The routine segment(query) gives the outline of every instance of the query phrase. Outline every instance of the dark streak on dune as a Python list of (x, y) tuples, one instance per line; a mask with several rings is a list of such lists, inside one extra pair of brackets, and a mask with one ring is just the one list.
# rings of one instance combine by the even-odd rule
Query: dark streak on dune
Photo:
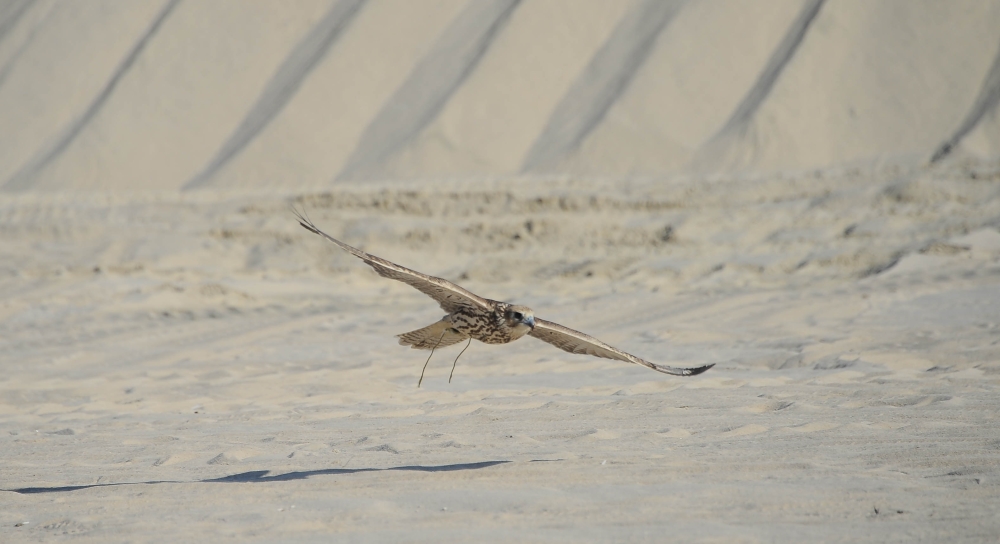
[(28, 163), (23, 165), (2, 187), (9, 190), (22, 190), (30, 187), (37, 174), (55, 158), (64, 151), (100, 110), (111, 96), (118, 84), (124, 77), (167, 18), (180, 2), (180, 0), (167, 0), (151, 24), (121, 62), (103, 88), (83, 113), (65, 129), (60, 137), (47, 148), (36, 154)]
[(331, 46), (350, 23), (365, 0), (338, 0), (323, 18), (289, 54), (265, 86), (257, 100), (238, 126), (205, 167), (183, 186), (185, 190), (206, 185), (216, 173), (245, 148), (271, 121), (287, 104), (296, 93), (304, 81), (326, 54)]
[(751, 121), (759, 108), (766, 99), (785, 68), (794, 56), (810, 26), (822, 7), (824, 0), (806, 0), (801, 11), (773, 52), (757, 80), (723, 126), (698, 149), (690, 165), (696, 170), (704, 172), (730, 168), (738, 168), (747, 167), (753, 161), (757, 146), (756, 133), (750, 131)]
[(722, 128), (712, 139), (717, 139), (727, 133), (738, 131), (753, 117), (759, 107), (768, 96), (775, 83), (788, 63), (793, 57), (804, 38), (808, 29), (823, 5), (824, 0), (807, 0), (802, 10), (771, 56), (754, 85), (747, 94)]
[[(7, 35), (17, 24), (23, 15), (27, 12), (29, 7), (35, 4), (35, 0), (22, 0), (20, 3), (12, 2), (5, 11), (0, 11), (0, 45), (6, 39)], [(28, 35), (0, 70), (0, 87), (2, 87), (8, 76), (22, 54), (32, 42), (39, 30), (44, 25), (40, 24), (36, 24), (31, 30)], [(43, 19), (47, 20), (58, 4), (49, 9), (49, 14)]]
[(519, 0), (472, 0), (449, 26), (428, 53), (416, 66), (401, 86), (397, 89), (363, 133), (357, 146), (336, 179), (350, 179), (374, 174), (383, 162), (401, 149), (435, 118), (453, 94), (474, 70), (518, 4)]
[(942, 143), (933, 155), (930, 162), (935, 163), (947, 156), (953, 149), (979, 122), (987, 113), (996, 108), (1000, 100), (1000, 50), (999, 48), (991, 67), (981, 87), (978, 95), (972, 107), (957, 130), (949, 139)]
[(604, 117), (606, 113), (628, 86), (649, 55), (658, 36), (683, 5), (685, 0), (646, 0), (631, 10), (618, 25), (610, 37), (597, 52), (555, 109), (546, 126), (528, 153), (521, 171), (536, 171), (551, 166), (576, 149)]
[(11, 29), (14, 28), (19, 20), (34, 2), (34, 0), (14, 0), (4, 4), (0, 4), (0, 43), (2, 43)]

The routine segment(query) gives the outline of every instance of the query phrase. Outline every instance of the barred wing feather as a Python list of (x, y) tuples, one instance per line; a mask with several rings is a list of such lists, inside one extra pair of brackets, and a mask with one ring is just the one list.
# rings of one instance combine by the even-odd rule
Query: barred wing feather
[(442, 309), (449, 313), (453, 313), (461, 308), (492, 308), (491, 302), (449, 281), (421, 273), (396, 264), (353, 247), (335, 239), (319, 229), (307, 218), (293, 209), (301, 226), (310, 231), (325, 238), (344, 250), (359, 258), (374, 269), (380, 276), (399, 281), (411, 286), (438, 302)]
[(628, 362), (644, 366), (662, 373), (681, 376), (693, 376), (706, 371), (715, 365), (709, 365), (693, 368), (679, 368), (655, 364), (617, 349), (599, 340), (581, 332), (535, 317), (535, 328), (528, 334), (552, 345), (571, 353), (591, 355), (597, 357)]

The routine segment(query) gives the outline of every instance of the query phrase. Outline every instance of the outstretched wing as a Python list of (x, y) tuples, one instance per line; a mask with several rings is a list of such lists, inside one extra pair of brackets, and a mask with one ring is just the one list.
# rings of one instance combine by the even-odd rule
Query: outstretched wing
[(678, 368), (654, 364), (615, 348), (581, 332), (535, 317), (535, 326), (529, 335), (553, 345), (570, 353), (583, 354), (638, 364), (663, 373), (681, 376), (693, 376), (704, 372), (711, 368), (714, 364), (693, 368)]
[(443, 310), (452, 313), (462, 308), (478, 308), (491, 309), (491, 304), (488, 300), (478, 296), (463, 288), (449, 281), (417, 272), (360, 250), (335, 239), (317, 228), (312, 222), (297, 211), (292, 209), (298, 219), (301, 226), (310, 231), (325, 238), (342, 249), (361, 259), (375, 270), (380, 276), (400, 281), (409, 285), (437, 301)]

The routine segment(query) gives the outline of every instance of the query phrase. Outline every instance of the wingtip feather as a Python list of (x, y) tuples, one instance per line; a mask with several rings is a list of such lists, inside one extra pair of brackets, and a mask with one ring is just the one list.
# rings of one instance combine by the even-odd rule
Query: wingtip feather
[(318, 230), (314, 227), (301, 221), (299, 221), (299, 223), (302, 227), (311, 232), (315, 234), (320, 234)]
[(681, 368), (655, 365), (651, 367), (656, 371), (672, 375), (685, 377), (694, 376), (703, 373), (712, 368), (716, 364), (709, 364), (704, 366), (691, 368)]
[(293, 206), (290, 206), (290, 210), (297, 219), (300, 226), (313, 233), (321, 236), (321, 233), (308, 217), (305, 216), (304, 212), (301, 212)]
[(685, 376), (692, 376), (700, 374), (705, 372), (715, 366), (715, 364), (709, 364), (704, 366), (693, 368), (685, 369)]

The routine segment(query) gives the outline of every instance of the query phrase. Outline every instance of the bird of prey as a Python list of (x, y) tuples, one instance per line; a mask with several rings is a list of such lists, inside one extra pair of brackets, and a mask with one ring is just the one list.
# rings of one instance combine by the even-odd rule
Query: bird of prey
[[(505, 344), (528, 335), (553, 345), (569, 353), (583, 354), (638, 364), (662, 373), (680, 376), (693, 376), (711, 369), (712, 364), (693, 368), (679, 368), (655, 364), (620, 350), (586, 334), (534, 316), (531, 308), (483, 298), (449, 281), (415, 271), (362, 251), (336, 239), (317, 228), (306, 216), (292, 209), (303, 228), (326, 239), (369, 265), (381, 276), (403, 282), (435, 300), (447, 314), (441, 320), (426, 327), (399, 335), (399, 343), (417, 349), (431, 350), (418, 382), (419, 388), (428, 363), (435, 349), (452, 345), (468, 339), (469, 344), (459, 354), (459, 358), (473, 339), (489, 344)], [(451, 371), (453, 375), (458, 356)]]

